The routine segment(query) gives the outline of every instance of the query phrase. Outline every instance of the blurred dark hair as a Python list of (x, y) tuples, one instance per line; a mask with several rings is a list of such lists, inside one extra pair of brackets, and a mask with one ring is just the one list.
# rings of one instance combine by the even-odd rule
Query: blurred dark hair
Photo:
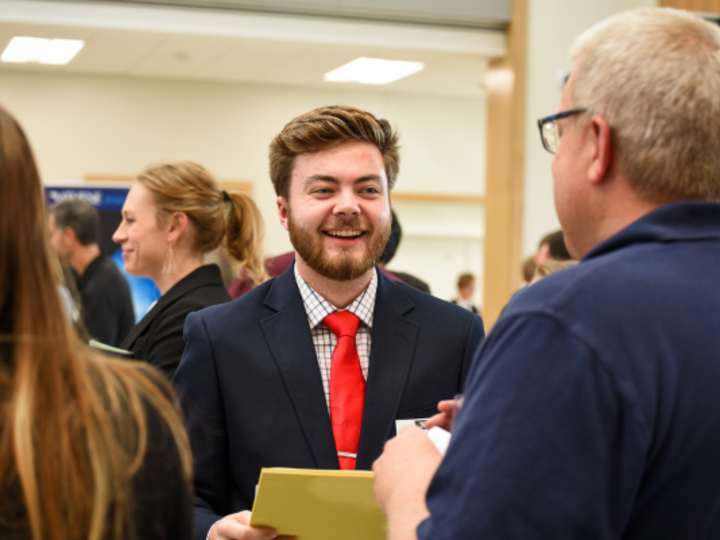
[(390, 236), (382, 254), (378, 262), (384, 265), (388, 264), (395, 254), (399, 246), (402, 236), (402, 230), (400, 224), (394, 211), (391, 211), (392, 220)]
[(562, 230), (558, 230), (545, 236), (540, 242), (539, 246), (546, 244), (549, 246), (549, 252), (551, 259), (559, 261), (572, 260), (572, 258), (565, 245), (564, 238), (564, 234)]
[(58, 229), (62, 230), (68, 227), (74, 231), (77, 238), (80, 243), (85, 246), (99, 243), (100, 235), (100, 218), (99, 213), (95, 207), (88, 201), (80, 199), (70, 199), (59, 202), (50, 209), (50, 213), (54, 216), (55, 225)]

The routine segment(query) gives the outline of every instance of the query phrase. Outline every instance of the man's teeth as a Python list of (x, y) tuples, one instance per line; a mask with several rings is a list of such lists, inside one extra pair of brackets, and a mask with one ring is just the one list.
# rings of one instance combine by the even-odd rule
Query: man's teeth
[(363, 233), (359, 231), (328, 231), (329, 236), (342, 237), (357, 237), (359, 236)]

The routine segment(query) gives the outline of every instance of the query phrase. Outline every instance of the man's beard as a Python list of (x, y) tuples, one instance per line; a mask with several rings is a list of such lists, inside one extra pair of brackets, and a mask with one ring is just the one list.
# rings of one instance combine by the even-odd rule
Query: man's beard
[[(337, 220), (333, 223), (331, 228), (347, 227), (364, 230), (364, 234), (370, 238), (361, 259), (357, 261), (350, 254), (331, 259), (324, 248), (323, 233), (320, 227), (313, 233), (296, 223), (288, 207), (288, 228), (291, 242), (297, 253), (310, 268), (324, 277), (337, 281), (348, 281), (361, 277), (378, 262), (391, 233), (391, 223), (388, 219), (387, 224), (376, 231), (370, 224), (365, 230), (358, 219), (346, 220)], [(376, 237), (372, 238), (375, 233)]]

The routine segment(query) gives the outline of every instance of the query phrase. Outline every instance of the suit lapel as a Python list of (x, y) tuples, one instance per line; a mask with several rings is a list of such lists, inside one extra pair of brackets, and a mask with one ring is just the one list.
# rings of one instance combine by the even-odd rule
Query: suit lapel
[(318, 468), (323, 469), (338, 469), (339, 465), (335, 449), (335, 445), (317, 359), (307, 317), (291, 266), (288, 270), (275, 280), (265, 300), (265, 305), (278, 312), (260, 321), (266, 340), (291, 399), (299, 421)]
[(357, 469), (370, 469), (375, 458), (381, 454), (384, 444), (394, 428), (398, 410), (413, 359), (419, 328), (417, 324), (405, 320), (403, 316), (415, 306), (398, 286), (379, 272), (379, 281), (375, 306), (371, 349), (362, 426), (357, 463)]
[(145, 331), (156, 317), (172, 299), (168, 300), (165, 295), (160, 297), (152, 308), (145, 315), (132, 329), (128, 335), (123, 341), (120, 348), (131, 351), (136, 341)]
[(209, 284), (219, 283), (223, 284), (219, 269), (215, 264), (202, 266), (189, 274), (172, 287), (166, 294), (161, 296), (155, 304), (137, 324), (132, 329), (121, 345), (121, 349), (131, 350), (136, 341), (149, 326), (154, 319), (168, 306), (195, 288)]

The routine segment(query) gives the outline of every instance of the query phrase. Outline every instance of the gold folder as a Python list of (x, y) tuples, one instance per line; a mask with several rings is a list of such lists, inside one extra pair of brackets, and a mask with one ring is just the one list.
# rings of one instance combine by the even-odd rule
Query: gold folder
[(274, 468), (263, 468), (261, 474), (249, 525), (276, 529), (278, 536), (292, 536), (300, 540), (385, 540), (387, 527), (385, 517), (377, 506), (373, 490), (373, 473), (369, 471), (351, 471)]

